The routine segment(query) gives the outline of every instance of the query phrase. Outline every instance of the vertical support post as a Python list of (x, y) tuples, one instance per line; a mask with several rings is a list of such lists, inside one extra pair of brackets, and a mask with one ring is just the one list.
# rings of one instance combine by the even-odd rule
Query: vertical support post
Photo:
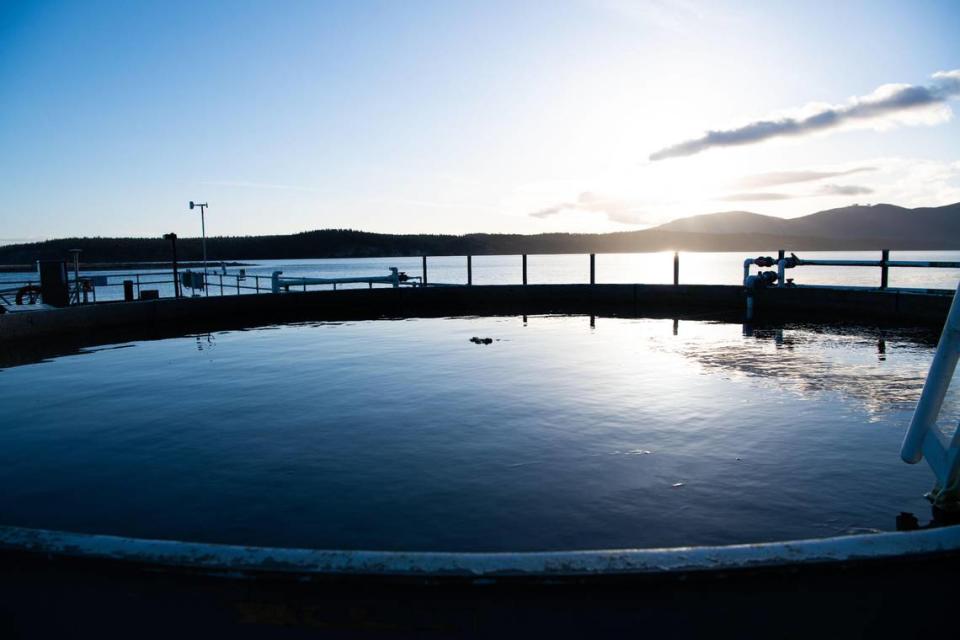
[(590, 284), (593, 285), (596, 283), (595, 274), (595, 254), (591, 252), (590, 257)]
[(881, 266), (881, 282), (880, 289), (888, 289), (889, 256), (890, 251), (886, 249), (882, 249)]
[(679, 252), (675, 250), (674, 254), (673, 265), (673, 285), (678, 287), (679, 283)]
[(255, 280), (255, 291), (258, 295), (260, 292), (260, 288), (259, 277), (260, 276), (256, 275), (254, 276)]
[(467, 259), (467, 285), (472, 287), (472, 256), (468, 254)]
[(136, 274), (136, 287), (137, 294), (136, 296), (138, 300), (140, 297), (140, 278), (139, 274)]
[(425, 285), (428, 283), (427, 256), (425, 254), (422, 258), (422, 284)]
[(273, 271), (271, 278), (271, 289), (274, 294), (280, 293), (280, 288), (279, 277), (284, 272), (280, 271)]
[(776, 286), (779, 288), (785, 287), (785, 249), (778, 249), (777, 268), (777, 282)]
[(785, 277), (785, 249), (778, 249), (778, 278), (777, 287), (781, 288), (786, 286)]
[(527, 274), (527, 254), (522, 254), (522, 284), (526, 286), (528, 281)]
[(224, 295), (223, 284), (223, 274), (221, 273), (222, 274), (218, 274), (219, 278), (219, 282), (220, 294), (222, 296)]
[(172, 251), (172, 267), (174, 287), (174, 294), (176, 298), (181, 298), (181, 292), (178, 273), (178, 265), (176, 245), (177, 237), (176, 233), (171, 232), (163, 236), (164, 239), (168, 239), (171, 241)]
[(241, 293), (240, 277), (238, 273), (236, 276), (236, 289), (237, 295), (240, 295)]

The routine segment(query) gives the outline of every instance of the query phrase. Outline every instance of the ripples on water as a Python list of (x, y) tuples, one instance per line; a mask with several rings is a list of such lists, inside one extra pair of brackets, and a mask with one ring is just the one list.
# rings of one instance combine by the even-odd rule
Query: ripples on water
[[(665, 546), (756, 541), (836, 534), (859, 529), (890, 529), (899, 510), (923, 512), (932, 477), (924, 465), (909, 466), (899, 461), (898, 448), (931, 359), (935, 337), (917, 332), (791, 327), (750, 330), (739, 325), (661, 320), (575, 317), (415, 319), (411, 320), (291, 325), (102, 347), (0, 370), (0, 486), (0, 521), (9, 524), (144, 536), (239, 543), (343, 548), (487, 550)], [(957, 415), (958, 394), (951, 392), (946, 413)], [(474, 344), (471, 337), (491, 337), (492, 344)]]

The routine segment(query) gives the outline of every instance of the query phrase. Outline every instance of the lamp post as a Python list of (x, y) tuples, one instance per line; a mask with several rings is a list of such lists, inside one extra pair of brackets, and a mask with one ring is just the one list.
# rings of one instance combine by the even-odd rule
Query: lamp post
[(205, 234), (205, 210), (209, 204), (205, 203), (196, 203), (193, 201), (189, 201), (189, 208), (192, 210), (199, 207), (201, 212), (202, 236), (202, 250), (203, 254), (204, 276), (203, 281), (204, 295), (208, 295), (207, 280), (207, 256)]

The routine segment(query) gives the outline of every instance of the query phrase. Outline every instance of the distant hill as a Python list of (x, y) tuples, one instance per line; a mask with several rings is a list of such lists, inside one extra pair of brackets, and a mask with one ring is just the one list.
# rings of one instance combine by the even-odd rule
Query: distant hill
[[(546, 253), (603, 253), (671, 250), (700, 251), (768, 251), (784, 248), (794, 251), (833, 250), (911, 249), (919, 250), (960, 249), (960, 203), (940, 207), (909, 209), (887, 204), (845, 207), (787, 220), (743, 211), (724, 212), (683, 218), (648, 230), (602, 234), (576, 234), (556, 233), (532, 235), (507, 234), (427, 235), (380, 234), (340, 229), (319, 230), (287, 235), (207, 238), (209, 260), (240, 260), (435, 255)], [(35, 243), (0, 246), (0, 264), (29, 264), (38, 259), (61, 259), (70, 248), (81, 248), (83, 262), (165, 261), (171, 256), (169, 243), (159, 238), (95, 238), (58, 239)], [(199, 260), (202, 252), (199, 238), (183, 238), (177, 243), (181, 260)]]
[(789, 235), (789, 221), (782, 218), (743, 211), (730, 211), (699, 215), (678, 219), (655, 228), (655, 230), (671, 232), (721, 234), (755, 234), (760, 233), (768, 235)]
[(846, 239), (856, 241), (873, 240), (882, 241), (887, 248), (897, 248), (907, 244), (912, 248), (960, 248), (960, 203), (939, 207), (910, 209), (889, 204), (860, 205), (828, 210), (797, 218), (786, 219), (747, 212), (724, 212), (683, 218), (660, 226), (655, 230), (713, 234), (737, 234), (750, 233), (817, 238)]

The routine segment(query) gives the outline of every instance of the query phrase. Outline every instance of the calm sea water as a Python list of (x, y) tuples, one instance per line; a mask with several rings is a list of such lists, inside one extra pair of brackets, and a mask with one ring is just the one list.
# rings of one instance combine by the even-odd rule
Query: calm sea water
[[(898, 457), (899, 446), (929, 365), (936, 337), (920, 332), (792, 326), (752, 332), (733, 324), (641, 319), (538, 316), (301, 324), (120, 344), (0, 370), (0, 523), (125, 535), (249, 544), (366, 549), (513, 550), (670, 546), (774, 540), (891, 528), (899, 511), (928, 512), (923, 496), (934, 480), (925, 465), (907, 466)], [(960, 394), (952, 390), (945, 413), (957, 416)], [(473, 336), (494, 340), (489, 346), (470, 342)]]
[[(251, 264), (244, 268), (248, 277), (239, 293), (254, 293), (257, 275), (264, 290), (269, 290), (269, 276), (276, 270), (283, 271), (285, 276), (332, 277), (387, 275), (389, 267), (396, 267), (412, 276), (422, 275), (422, 261), (415, 258), (335, 259), (257, 261), (233, 260)], [(596, 258), (597, 283), (673, 283), (673, 254), (669, 252), (634, 254), (598, 254)], [(776, 255), (776, 250), (753, 253), (681, 253), (681, 282), (695, 284), (738, 284), (742, 282), (742, 266), (745, 256)], [(587, 283), (589, 279), (589, 256), (579, 255), (532, 255), (528, 257), (528, 282), (532, 284), (545, 283)], [(799, 284), (819, 284), (861, 286), (880, 286), (880, 269), (870, 267), (828, 267), (804, 266), (787, 272)], [(473, 280), (475, 284), (518, 284), (522, 282), (521, 256), (474, 256), (473, 261)], [(110, 275), (110, 287), (98, 287), (97, 300), (123, 299), (122, 280), (136, 278), (128, 274), (139, 273), (142, 289), (157, 289), (163, 297), (173, 296), (170, 271), (128, 270), (108, 272), (96, 272), (89, 275)], [(890, 286), (949, 289), (954, 290), (960, 280), (960, 269), (895, 268), (890, 271)], [(466, 258), (461, 256), (428, 258), (428, 280), (437, 283), (467, 283)], [(237, 293), (235, 276), (239, 267), (226, 267), (227, 276), (221, 279), (219, 266), (211, 262), (210, 295), (219, 295), (221, 291), (229, 296)], [(931, 251), (919, 252), (897, 251), (890, 254), (893, 260), (925, 260), (960, 261), (960, 251)], [(799, 256), (810, 259), (880, 259), (880, 252), (802, 252)], [(0, 285), (37, 279), (33, 274), (0, 273)]]

